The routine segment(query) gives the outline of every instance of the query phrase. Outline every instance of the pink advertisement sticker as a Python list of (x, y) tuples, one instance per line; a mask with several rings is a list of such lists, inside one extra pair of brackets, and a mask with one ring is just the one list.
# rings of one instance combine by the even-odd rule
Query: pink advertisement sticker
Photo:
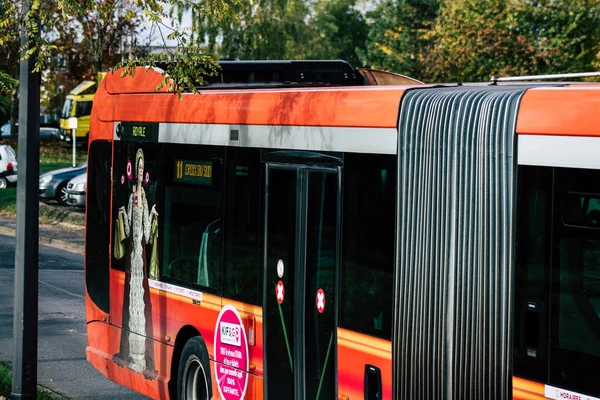
[(237, 310), (232, 305), (225, 305), (221, 311), (217, 320), (215, 332), (215, 371), (218, 384), (218, 388), (222, 399), (227, 400), (240, 400), (244, 398), (248, 381), (248, 376), (247, 374), (249, 363), (247, 337), (241, 318)]

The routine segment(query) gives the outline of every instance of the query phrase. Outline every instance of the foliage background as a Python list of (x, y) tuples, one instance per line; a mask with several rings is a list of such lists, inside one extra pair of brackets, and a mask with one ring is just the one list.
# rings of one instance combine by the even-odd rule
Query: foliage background
[[(26, 0), (34, 10), (26, 16), (14, 0), (0, 0), (0, 124), (17, 118), (20, 23), (25, 22), (41, 35), (31, 39), (40, 53), (39, 68), (43, 71), (42, 106), (49, 113), (58, 113), (65, 96), (80, 80), (95, 78), (97, 73), (118, 66), (133, 68), (136, 64), (153, 65), (159, 62), (174, 83), (168, 90), (180, 91), (184, 85), (193, 87), (218, 69), (217, 59), (345, 59), (354, 67), (371, 67), (400, 73), (428, 82), (484, 81), (493, 76), (593, 71), (600, 67), (600, 0), (169, 0), (162, 2), (154, 0)], [(181, 29), (183, 20), (191, 20), (191, 28)]]

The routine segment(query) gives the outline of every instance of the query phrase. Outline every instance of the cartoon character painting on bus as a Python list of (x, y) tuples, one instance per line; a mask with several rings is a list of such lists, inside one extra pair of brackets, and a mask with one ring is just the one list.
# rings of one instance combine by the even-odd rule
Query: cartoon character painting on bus
[[(158, 213), (154, 204), (149, 211), (148, 199), (145, 192), (143, 184), (149, 181), (148, 172), (144, 177), (144, 166), (145, 162), (143, 149), (139, 148), (136, 153), (134, 166), (129, 160), (127, 167), (128, 177), (135, 182), (129, 197), (127, 209), (119, 207), (119, 221), (123, 221), (126, 247), (126, 258), (122, 329), (119, 352), (114, 357), (115, 362), (145, 376), (149, 379), (154, 379), (157, 375), (154, 364), (152, 337), (152, 310), (150, 299), (148, 276), (150, 273), (147, 264), (147, 245), (155, 235), (158, 218)], [(150, 270), (157, 265), (158, 260), (152, 257)], [(124, 184), (126, 179), (122, 178), (120, 183)]]

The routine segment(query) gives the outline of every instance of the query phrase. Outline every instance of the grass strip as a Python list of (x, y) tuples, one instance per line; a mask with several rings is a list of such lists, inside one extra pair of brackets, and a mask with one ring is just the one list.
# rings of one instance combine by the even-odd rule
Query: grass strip
[(10, 187), (5, 189), (0, 190), (0, 216), (5, 217), (14, 217), (16, 214), (16, 187)]
[(4, 366), (0, 364), (0, 396), (6, 396), (6, 397), (10, 396), (12, 385), (12, 375), (11, 370)]
[[(5, 396), (8, 400), (11, 394), (12, 388), (12, 373), (11, 369), (4, 365), (0, 364), (0, 399)], [(38, 400), (54, 400), (56, 399), (46, 392), (42, 390), (38, 390), (37, 397)]]

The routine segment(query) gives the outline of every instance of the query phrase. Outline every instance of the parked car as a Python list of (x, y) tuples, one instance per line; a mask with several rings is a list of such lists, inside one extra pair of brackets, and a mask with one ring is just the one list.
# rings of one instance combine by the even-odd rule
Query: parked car
[(66, 190), (67, 196), (66, 202), (72, 206), (81, 207), (85, 207), (86, 203), (86, 190), (87, 172), (84, 173), (73, 178), (68, 182)]
[(39, 182), (39, 197), (44, 200), (55, 200), (63, 205), (67, 205), (68, 194), (67, 193), (67, 185), (70, 180), (76, 176), (83, 174), (87, 171), (87, 162), (74, 168), (66, 168), (50, 171), (40, 175)]
[(59, 128), (47, 127), (40, 127), (40, 139), (58, 139), (59, 132)]
[[(11, 128), (10, 123), (6, 123), (0, 127), (0, 136), (3, 137), (9, 137), (11, 134)], [(18, 135), (18, 124), (16, 125), (17, 133)]]
[(15, 184), (17, 180), (17, 159), (16, 155), (14, 151), (10, 145), (0, 145), (0, 189), (4, 189), (10, 185)]
[[(58, 139), (59, 132), (59, 128), (49, 127), (39, 127), (39, 139)], [(7, 123), (0, 128), (0, 137), (10, 137), (11, 133), (10, 124)], [(17, 131), (18, 136), (18, 124), (16, 125)]]

